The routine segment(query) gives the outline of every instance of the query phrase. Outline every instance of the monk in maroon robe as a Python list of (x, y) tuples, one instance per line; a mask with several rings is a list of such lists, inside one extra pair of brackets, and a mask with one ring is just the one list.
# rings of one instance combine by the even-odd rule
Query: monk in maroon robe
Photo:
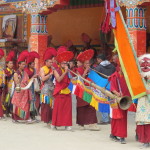
[[(84, 125), (89, 125), (88, 128), (90, 130), (97, 130), (95, 131), (99, 130), (98, 126), (97, 125), (97, 121), (96, 110), (88, 103), (81, 98), (80, 99), (77, 95), (76, 100), (77, 98), (77, 123), (80, 127), (81, 130), (84, 130), (85, 129)], [(78, 68), (76, 70), (77, 74), (81, 75), (84, 78), (86, 78), (89, 71), (90, 65), (89, 60), (93, 57), (94, 53), (94, 51), (92, 50), (87, 50), (81, 53), (77, 56), (77, 61), (78, 59), (77, 64)], [(86, 86), (86, 83), (85, 84)]]
[(68, 131), (72, 131), (72, 127), (71, 129), (72, 123), (72, 103), (71, 92), (68, 87), (70, 83), (70, 79), (68, 75), (68, 64), (67, 62), (71, 60), (73, 57), (74, 56), (72, 52), (71, 51), (67, 51), (67, 48), (61, 47), (58, 50), (56, 58), (57, 62), (58, 60), (59, 65), (58, 67), (54, 69), (54, 75), (56, 82), (53, 95), (55, 100), (54, 101), (53, 111), (52, 118), (52, 124), (51, 128), (54, 130), (58, 129), (55, 127), (60, 126), (65, 126), (65, 129)]
[[(83, 128), (84, 130), (84, 125), (90, 125), (89, 128), (93, 130), (94, 130), (95, 127), (95, 130), (98, 130), (98, 128), (96, 128), (94, 124), (98, 123), (97, 122), (96, 111), (91, 105), (90, 107), (90, 104), (85, 101), (77, 96), (76, 98), (77, 100), (77, 124), (81, 125), (80, 126), (80, 130), (81, 129)], [(78, 74), (81, 74), (79, 75), (84, 76), (84, 73), (85, 75), (87, 70), (83, 68), (85, 67), (81, 66), (76, 69)]]
[[(33, 82), (30, 88), (30, 91), (29, 91), (31, 99), (30, 104), (30, 120), (29, 118), (28, 123), (38, 122), (38, 120), (36, 118), (37, 113), (38, 113), (37, 109), (39, 108), (40, 101), (40, 97), (38, 93), (35, 92), (34, 84)], [(27, 67), (25, 68), (25, 72), (28, 74), (29, 78), (30, 79), (39, 77), (38, 76), (38, 75), (35, 68), (35, 58), (39, 58), (39, 54), (37, 52), (33, 51), (31, 52), (30, 52), (28, 57), (27, 60)]]
[[(31, 70), (31, 69), (27, 67), (26, 69), (25, 67), (25, 72), (28, 74), (29, 78), (30, 79), (34, 77), (38, 77), (37, 76), (35, 68)], [(35, 93), (35, 100), (36, 98), (35, 105), (36, 109), (38, 110), (40, 106), (40, 97), (38, 93)], [(35, 118), (35, 114), (34, 113), (33, 115), (31, 111), (31, 116), (33, 118)], [(34, 66), (34, 61), (32, 65)]]
[[(111, 122), (111, 134), (110, 136), (112, 139), (119, 140), (117, 137), (120, 137), (120, 141), (123, 145), (124, 144), (126, 143), (125, 139), (127, 136), (127, 110), (123, 110), (119, 108), (117, 109), (112, 109), (112, 117), (113, 115)], [(130, 94), (124, 77), (122, 72), (120, 68), (116, 70), (116, 72), (111, 75), (109, 79), (110, 81), (110, 88), (112, 92), (116, 95), (120, 97), (125, 96), (130, 96)]]

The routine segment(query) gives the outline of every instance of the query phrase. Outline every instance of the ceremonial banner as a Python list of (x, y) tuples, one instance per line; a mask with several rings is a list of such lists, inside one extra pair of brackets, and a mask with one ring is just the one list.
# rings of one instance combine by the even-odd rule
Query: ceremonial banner
[(108, 90), (110, 90), (110, 84), (108, 80), (108, 79), (102, 77), (95, 72), (96, 71), (91, 70), (88, 75), (88, 79), (89, 78), (96, 84), (101, 87), (103, 87), (107, 89)]
[[(93, 88), (93, 90), (92, 90), (96, 98), (97, 97), (101, 97), (101, 100), (103, 97), (103, 101), (100, 102), (99, 100), (98, 109), (99, 111), (105, 113), (110, 113), (110, 109), (109, 105), (113, 108), (118, 108), (117, 102), (114, 100), (112, 100), (101, 92), (102, 91)], [(110, 91), (110, 84), (108, 80), (108, 79), (102, 77), (95, 72), (96, 71), (91, 70), (89, 73), (88, 78), (89, 78), (97, 85), (104, 88), (109, 91)], [(108, 104), (105, 103), (107, 102)]]
[(116, 27), (114, 30), (114, 35), (116, 43), (116, 47), (121, 65), (129, 90), (132, 97), (132, 99), (138, 98), (143, 96), (146, 95), (146, 89), (143, 82), (139, 71), (138, 68), (136, 61), (136, 57), (134, 54), (134, 47), (132, 47), (131, 42), (133, 41), (130, 41), (129, 35), (126, 30), (126, 26), (123, 19), (120, 17), (122, 17), (121, 14), (122, 13), (116, 12)]
[[(113, 99), (113, 100), (110, 99), (104, 94), (99, 90), (94, 88), (94, 87), (84, 85), (84, 81), (79, 77), (77, 79), (73, 79), (70, 81), (72, 81), (68, 87), (72, 93), (81, 98), (85, 101), (87, 102), (98, 111), (103, 112), (109, 112), (109, 104), (113, 109), (118, 108), (118, 106), (116, 100)], [(95, 72), (94, 71), (90, 71), (88, 78), (92, 80), (92, 82), (93, 82), (98, 85), (102, 87), (106, 87), (107, 90), (111, 89), (110, 88), (110, 84), (108, 83), (108, 79), (106, 79), (100, 76)], [(102, 104), (104, 109), (102, 111)], [(103, 106), (105, 105), (106, 107)]]

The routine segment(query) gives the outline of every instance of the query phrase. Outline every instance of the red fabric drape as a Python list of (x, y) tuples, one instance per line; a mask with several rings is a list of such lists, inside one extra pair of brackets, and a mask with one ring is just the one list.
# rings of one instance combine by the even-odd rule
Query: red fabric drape
[(65, 5), (69, 5), (70, 4), (70, 0), (60, 0), (60, 4)]

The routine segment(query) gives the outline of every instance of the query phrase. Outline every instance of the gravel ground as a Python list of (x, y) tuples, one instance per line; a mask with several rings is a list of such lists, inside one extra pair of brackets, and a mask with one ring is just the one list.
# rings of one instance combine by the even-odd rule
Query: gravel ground
[(12, 122), (10, 118), (5, 121), (1, 120), (0, 123), (0, 150), (122, 150), (135, 150), (139, 149), (140, 143), (136, 142), (134, 136), (135, 138), (135, 117), (134, 113), (129, 113), (128, 116), (128, 133), (127, 144), (123, 145), (117, 142), (112, 141), (109, 139), (110, 129), (110, 125), (100, 125), (98, 126), (102, 129), (99, 131), (90, 131), (88, 130), (80, 131), (75, 123), (75, 98), (73, 101), (74, 106), (73, 109), (74, 127), (73, 125), (74, 132), (66, 131), (65, 132), (62, 128), (57, 131), (52, 131), (47, 125), (43, 123), (29, 124), (18, 124), (12, 123)]

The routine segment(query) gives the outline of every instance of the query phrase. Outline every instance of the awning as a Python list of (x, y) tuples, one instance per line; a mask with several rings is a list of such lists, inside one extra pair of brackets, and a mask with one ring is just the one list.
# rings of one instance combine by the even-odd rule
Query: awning
[(104, 0), (70, 0), (70, 6), (82, 6), (85, 5), (83, 6), (90, 5), (95, 5), (104, 3)]

